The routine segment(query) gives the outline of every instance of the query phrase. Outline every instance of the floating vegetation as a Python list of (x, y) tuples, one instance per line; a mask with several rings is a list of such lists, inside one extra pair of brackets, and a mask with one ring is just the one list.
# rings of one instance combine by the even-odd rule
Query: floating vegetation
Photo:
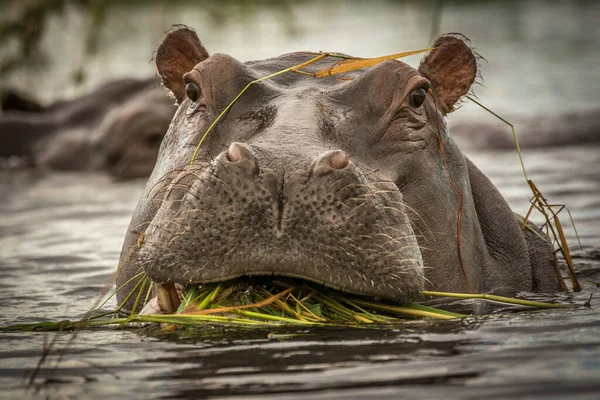
[[(462, 318), (466, 315), (415, 303), (399, 305), (385, 301), (348, 294), (301, 280), (282, 278), (245, 278), (225, 282), (200, 285), (189, 285), (178, 293), (174, 285), (149, 285), (147, 275), (139, 274), (137, 283), (121, 305), (111, 312), (99, 313), (100, 308), (85, 319), (74, 321), (45, 322), (4, 327), (0, 331), (68, 331), (105, 326), (122, 327), (138, 327), (142, 324), (155, 323), (161, 324), (162, 329), (171, 330), (180, 327), (199, 327), (217, 324), (252, 326), (279, 325), (348, 326), (389, 326), (420, 318), (443, 320)], [(471, 294), (423, 291), (424, 297), (449, 297), (473, 299), (483, 299), (508, 304), (515, 304), (534, 308), (561, 308), (570, 306), (481, 294)], [(142, 308), (142, 298), (148, 299), (154, 289), (156, 297), (150, 301), (156, 301), (164, 313), (137, 312)], [(132, 312), (127, 317), (119, 316), (124, 304), (135, 298)], [(164, 304), (165, 297), (170, 300)]]

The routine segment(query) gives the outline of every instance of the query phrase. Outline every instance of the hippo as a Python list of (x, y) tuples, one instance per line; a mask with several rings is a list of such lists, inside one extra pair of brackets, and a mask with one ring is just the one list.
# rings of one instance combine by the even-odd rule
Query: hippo
[(29, 159), (34, 165), (59, 170), (106, 170), (117, 179), (128, 179), (149, 176), (154, 166), (161, 141), (175, 112), (173, 102), (159, 87), (161, 82), (155, 77), (147, 79), (122, 79), (106, 83), (88, 95), (68, 101), (59, 101), (45, 107), (31, 100), (15, 94), (7, 95), (3, 105), (4, 111), (0, 118), (0, 157), (16, 156)]
[[(600, 109), (594, 108), (585, 110), (562, 112), (558, 110), (554, 110), (545, 115), (539, 115), (507, 117), (506, 119), (514, 125), (518, 139), (521, 148), (543, 148), (570, 145), (598, 145), (600, 141)], [(506, 150), (515, 148), (515, 144), (510, 127), (497, 119), (491, 117), (483, 121), (476, 119), (465, 119), (454, 121), (450, 121), (449, 125), (454, 139), (462, 150), (474, 150), (491, 149)]]
[(532, 227), (523, 228), (497, 189), (461, 151), (447, 132), (445, 118), (472, 87), (477, 75), (477, 57), (462, 35), (441, 35), (416, 69), (398, 60), (385, 61), (371, 67), (321, 79), (311, 75), (330, 68), (344, 56), (330, 54), (296, 72), (289, 71), (252, 84), (229, 109), (230, 103), (250, 82), (312, 59), (316, 53), (295, 52), (264, 60), (242, 63), (227, 54), (209, 54), (193, 29), (180, 25), (168, 33), (156, 52), (156, 65), (163, 84), (177, 100), (178, 108), (161, 145), (157, 162), (135, 210), (125, 238), (117, 272), (118, 301), (123, 303), (138, 274), (144, 272), (159, 288), (224, 281), (240, 277), (270, 275), (297, 278), (349, 293), (403, 303), (418, 299), (422, 290), (495, 293), (509, 295), (522, 291), (560, 291), (550, 241)]

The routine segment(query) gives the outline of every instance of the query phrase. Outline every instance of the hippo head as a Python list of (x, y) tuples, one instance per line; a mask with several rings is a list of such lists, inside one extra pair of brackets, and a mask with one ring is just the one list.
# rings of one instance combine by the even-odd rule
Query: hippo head
[(164, 95), (163, 91), (149, 87), (119, 106), (112, 109), (102, 121), (94, 132), (91, 139), (98, 167), (105, 169), (117, 180), (122, 180), (150, 176), (156, 162), (160, 144), (168, 128), (174, 113), (173, 101)]
[[(417, 71), (401, 61), (386, 61), (370, 68), (323, 78), (289, 71), (250, 85), (205, 137), (194, 163), (190, 162), (197, 145), (217, 118), (250, 82), (309, 60), (316, 54), (293, 53), (266, 60), (242, 63), (225, 54), (209, 55), (192, 29), (180, 28), (169, 33), (157, 51), (157, 67), (164, 84), (180, 105), (163, 141), (155, 168), (135, 212), (122, 252), (117, 283), (121, 285), (142, 270), (156, 283), (200, 283), (222, 281), (242, 276), (276, 275), (300, 278), (352, 293), (407, 302), (425, 287), (433, 289), (478, 290), (493, 277), (486, 258), (488, 251), (482, 230), (489, 229), (477, 214), (478, 191), (494, 197), (497, 191), (462, 154), (445, 130), (444, 117), (469, 90), (477, 74), (476, 57), (462, 37), (450, 35), (440, 37)], [(329, 55), (301, 70), (310, 73), (329, 68), (341, 59)], [(498, 193), (499, 205), (489, 205), (503, 218), (515, 218)], [(523, 242), (510, 250), (523, 256)], [(470, 183), (477, 178), (477, 191)]]

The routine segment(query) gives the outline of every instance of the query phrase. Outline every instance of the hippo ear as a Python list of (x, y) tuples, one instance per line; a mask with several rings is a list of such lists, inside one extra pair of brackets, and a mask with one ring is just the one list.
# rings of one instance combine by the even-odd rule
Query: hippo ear
[(460, 35), (451, 34), (439, 36), (433, 45), (434, 49), (421, 61), (418, 71), (430, 81), (439, 108), (446, 114), (453, 111), (458, 100), (469, 91), (477, 75), (477, 57), (469, 46), (466, 38)]
[(159, 75), (161, 76), (163, 85), (173, 93), (178, 102), (181, 102), (185, 95), (185, 85), (183, 79), (183, 75), (193, 69), (196, 65), (204, 60), (209, 56), (207, 51), (200, 41), (194, 30), (185, 26), (175, 26), (174, 29), (167, 33), (166, 37), (158, 48), (156, 55), (156, 63)]

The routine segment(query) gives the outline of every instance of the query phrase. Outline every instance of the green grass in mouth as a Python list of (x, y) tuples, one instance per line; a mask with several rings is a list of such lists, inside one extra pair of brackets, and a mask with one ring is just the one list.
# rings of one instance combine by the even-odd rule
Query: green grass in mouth
[[(155, 285), (142, 273), (131, 279), (137, 279), (137, 283), (121, 305), (115, 310), (103, 313), (98, 312), (106, 302), (84, 319), (75, 321), (44, 322), (1, 327), (0, 331), (56, 331), (92, 328), (103, 326), (138, 327), (142, 324), (159, 323), (163, 329), (172, 330), (182, 327), (200, 327), (209, 324), (224, 324), (240, 326), (289, 325), (340, 326), (371, 326), (400, 324), (408, 320), (423, 318), (444, 320), (462, 318), (467, 316), (415, 303), (400, 305), (374, 299), (369, 299), (337, 291), (301, 280), (284, 278), (244, 278), (225, 282), (200, 285), (189, 285), (179, 294), (175, 293), (173, 285)], [(496, 302), (526, 306), (536, 309), (544, 308), (570, 307), (566, 305), (538, 302), (484, 294), (472, 294), (424, 291), (423, 296), (485, 299)], [(159, 305), (165, 294), (164, 286), (171, 291), (171, 300), (175, 294), (177, 304), (170, 303), (171, 309), (162, 314), (140, 314), (141, 305), (149, 299), (153, 289), (157, 289)], [(129, 299), (135, 299), (133, 310), (126, 318), (117, 316)]]

